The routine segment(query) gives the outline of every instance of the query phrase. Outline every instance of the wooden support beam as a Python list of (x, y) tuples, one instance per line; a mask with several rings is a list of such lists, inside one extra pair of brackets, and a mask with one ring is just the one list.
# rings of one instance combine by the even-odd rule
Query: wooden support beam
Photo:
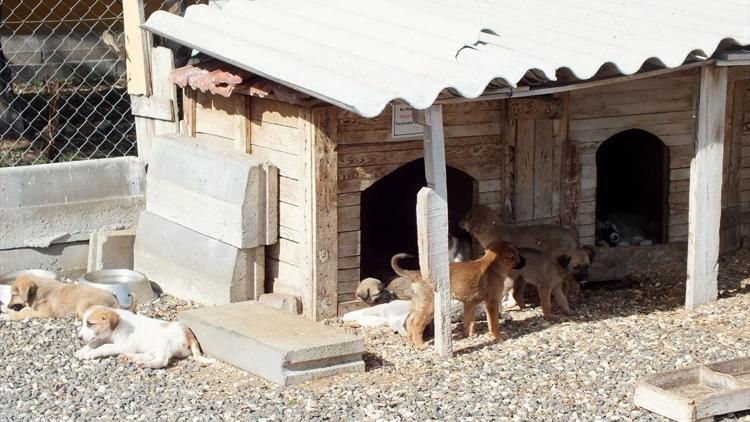
[(134, 95), (143, 95), (147, 96), (151, 95), (150, 57), (151, 52), (152, 40), (151, 34), (140, 27), (145, 20), (144, 5), (143, 0), (122, 0), (123, 14), (123, 22), (125, 37), (127, 88), (129, 94)]
[(337, 164), (336, 141), (337, 124), (335, 107), (301, 108), (302, 117), (309, 122), (304, 148), (302, 178), (304, 193), (304, 201), (301, 206), (304, 220), (303, 253), (305, 283), (304, 312), (306, 316), (317, 320), (337, 316), (338, 289), (337, 284), (338, 255), (337, 210)]
[(425, 166), (425, 174), (428, 186), (419, 191), (417, 199), (417, 223), (419, 259), (422, 277), (433, 285), (435, 292), (435, 350), (439, 356), (446, 359), (452, 357), (452, 348), (450, 310), (451, 299), (448, 246), (448, 217), (446, 171), (442, 110), (442, 105), (434, 105), (425, 112), (426, 125), (423, 138)]
[(717, 282), (720, 235), (722, 177), (728, 81), (726, 67), (705, 66), (701, 68), (700, 90), (697, 121), (696, 155), (691, 164), (690, 171), (689, 202), (688, 262), (687, 271), (686, 308), (692, 310), (701, 305), (716, 299), (718, 294)]

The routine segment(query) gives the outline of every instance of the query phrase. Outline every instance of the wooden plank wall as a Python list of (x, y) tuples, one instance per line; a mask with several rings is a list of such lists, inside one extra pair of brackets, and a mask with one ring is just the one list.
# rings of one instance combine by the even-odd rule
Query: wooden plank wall
[[(628, 129), (641, 129), (656, 135), (667, 145), (669, 152), (669, 241), (679, 241), (687, 239), (688, 207), (688, 195), (690, 163), (694, 155), (695, 124), (694, 119), (700, 75), (696, 69), (664, 76), (574, 91), (570, 93), (569, 127), (568, 139), (577, 144), (581, 162), (581, 189), (577, 220), (580, 243), (593, 244), (595, 235), (596, 163), (596, 151), (600, 144), (611, 136)], [(628, 171), (625, 164), (622, 171)]]
[(741, 236), (744, 237), (750, 236), (750, 81), (744, 80), (739, 90), (737, 91), (740, 95), (742, 105), (741, 118), (741, 124), (737, 128), (741, 141), (741, 157), (739, 186), (740, 192), (741, 226)]
[(306, 297), (304, 290), (304, 278), (300, 268), (302, 264), (302, 253), (300, 245), (303, 240), (303, 217), (300, 210), (303, 200), (301, 181), (303, 160), (301, 159), (308, 123), (301, 118), (302, 107), (277, 101), (252, 97), (250, 108), (250, 124), (251, 154), (267, 160), (279, 168), (279, 242), (266, 248), (266, 289), (272, 288), (273, 292), (289, 294), (301, 297)]
[(560, 218), (563, 144), (565, 140), (564, 126), (559, 123), (560, 119), (513, 120), (511, 127), (515, 126), (515, 137), (511, 136), (508, 141), (514, 146), (513, 173), (513, 183), (512, 220), (518, 224), (560, 224)]
[[(354, 294), (360, 278), (360, 216), (361, 192), (378, 180), (403, 165), (423, 157), (422, 140), (395, 140), (391, 138), (391, 108), (387, 107), (377, 118), (364, 119), (344, 110), (338, 112), (338, 279), (339, 313), (342, 313), (342, 303), (356, 299)], [(479, 101), (468, 103), (443, 105), (443, 111), (447, 164), (465, 172), (477, 180), (478, 203), (486, 204), (498, 210), (503, 202), (505, 182), (502, 178), (506, 151), (502, 143), (504, 127), (504, 101)]]
[(745, 102), (748, 85), (746, 80), (732, 80), (733, 72), (729, 72), (728, 85), (723, 167), (722, 205), (720, 241), (720, 254), (734, 251), (740, 246), (742, 233), (741, 187), (742, 179), (742, 150), (745, 115)]

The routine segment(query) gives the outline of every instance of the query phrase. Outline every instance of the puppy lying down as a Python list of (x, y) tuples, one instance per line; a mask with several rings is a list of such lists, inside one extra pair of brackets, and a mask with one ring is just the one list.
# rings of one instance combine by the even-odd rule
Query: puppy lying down
[[(403, 336), (407, 335), (405, 324), (411, 308), (411, 300), (395, 300), (391, 302), (375, 305), (371, 307), (349, 312), (343, 315), (342, 318), (346, 325), (372, 328), (383, 327), (388, 327), (399, 334)], [(451, 302), (451, 322), (455, 323), (463, 321), (463, 305), (460, 301), (453, 299)], [(481, 308), (477, 308), (477, 318), (483, 317), (484, 313)]]
[(212, 363), (213, 360), (202, 357), (199, 344), (191, 331), (178, 322), (167, 322), (126, 311), (102, 306), (93, 306), (85, 312), (77, 338), (86, 345), (74, 354), (77, 358), (85, 360), (108, 356), (119, 355), (125, 362), (132, 362), (142, 367), (161, 368), (167, 366), (171, 358), (185, 358), (191, 356), (202, 363)]

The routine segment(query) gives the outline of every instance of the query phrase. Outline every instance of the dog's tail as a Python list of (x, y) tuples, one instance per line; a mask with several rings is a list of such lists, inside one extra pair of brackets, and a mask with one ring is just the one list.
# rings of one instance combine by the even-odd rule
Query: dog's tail
[(413, 255), (408, 254), (404, 253), (400, 253), (395, 255), (391, 259), (391, 266), (394, 272), (400, 276), (410, 278), (417, 277), (421, 277), (421, 272), (414, 270), (407, 270), (400, 267), (398, 263), (399, 260), (409, 258), (413, 258)]
[(193, 332), (188, 327), (183, 327), (187, 340), (188, 346), (192, 354), (192, 358), (201, 363), (206, 364), (210, 364), (215, 363), (215, 360), (203, 356), (200, 346)]

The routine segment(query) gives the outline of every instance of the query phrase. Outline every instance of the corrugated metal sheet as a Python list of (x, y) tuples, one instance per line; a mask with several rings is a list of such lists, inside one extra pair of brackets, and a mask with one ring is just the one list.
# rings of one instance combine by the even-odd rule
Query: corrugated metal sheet
[(564, 69), (580, 79), (589, 79), (605, 63), (612, 63), (624, 74), (634, 73), (649, 59), (668, 67), (679, 66), (694, 49), (710, 56), (722, 40), (729, 39), (740, 45), (750, 44), (750, 0), (738, 0), (363, 0), (228, 0), (222, 8), (201, 5), (189, 6), (184, 18), (161, 11), (154, 13), (144, 25), (148, 30), (244, 69), (367, 117), (377, 116), (390, 101), (400, 98), (419, 110), (429, 107), (441, 91), (448, 89), (460, 96), (471, 98), (481, 95), (491, 81), (499, 79), (513, 87), (531, 68), (543, 73), (547, 79), (554, 80), (558, 69)]

